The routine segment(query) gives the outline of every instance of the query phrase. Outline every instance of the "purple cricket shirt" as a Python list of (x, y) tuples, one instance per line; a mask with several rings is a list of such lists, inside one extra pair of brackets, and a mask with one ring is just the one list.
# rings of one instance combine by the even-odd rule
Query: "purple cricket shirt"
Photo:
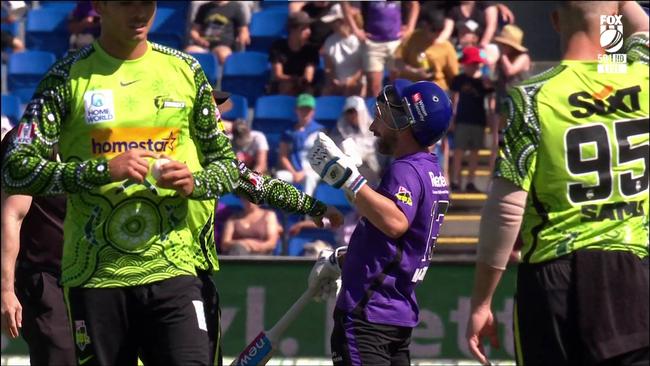
[(415, 288), (423, 279), (446, 211), (449, 205), (449, 191), (436, 156), (425, 152), (418, 152), (395, 160), (383, 177), (377, 191), (395, 202), (408, 219), (409, 227), (405, 234), (397, 239), (390, 239), (366, 219), (362, 218), (351, 237), (342, 272), (342, 286), (336, 307), (348, 314), (360, 312), (369, 322), (389, 325), (413, 327), (418, 323), (418, 306), (415, 294)]

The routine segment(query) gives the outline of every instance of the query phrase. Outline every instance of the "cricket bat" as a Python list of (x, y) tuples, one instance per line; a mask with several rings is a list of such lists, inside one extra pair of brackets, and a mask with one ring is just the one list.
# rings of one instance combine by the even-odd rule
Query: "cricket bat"
[(314, 295), (315, 289), (307, 289), (296, 301), (289, 309), (271, 329), (259, 333), (246, 347), (240, 354), (230, 365), (233, 366), (263, 366), (268, 362), (277, 346), (280, 339), (288, 327), (296, 318), (302, 310), (311, 300)]

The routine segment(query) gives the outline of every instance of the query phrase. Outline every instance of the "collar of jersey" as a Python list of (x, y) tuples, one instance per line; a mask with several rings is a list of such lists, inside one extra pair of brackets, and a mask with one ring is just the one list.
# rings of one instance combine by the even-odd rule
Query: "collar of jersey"
[(110, 55), (102, 48), (97, 39), (93, 43), (94, 48), (100, 57), (109, 62), (113, 64), (131, 63), (135, 63), (139, 62), (149, 55), (151, 48), (151, 44), (147, 40), (147, 51), (140, 57), (136, 59), (129, 60), (119, 59), (114, 57)]

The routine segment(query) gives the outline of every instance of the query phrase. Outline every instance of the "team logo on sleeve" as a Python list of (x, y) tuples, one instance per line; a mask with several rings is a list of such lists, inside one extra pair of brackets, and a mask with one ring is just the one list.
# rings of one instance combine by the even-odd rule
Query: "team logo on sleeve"
[(94, 91), (89, 91), (84, 94), (85, 120), (87, 124), (93, 124), (115, 120), (115, 110), (112, 90), (92, 90)]
[(412, 196), (411, 192), (409, 190), (402, 186), (400, 186), (395, 196), (398, 200), (399, 201), (409, 206), (413, 206)]
[(18, 127), (16, 138), (16, 142), (20, 144), (31, 144), (35, 136), (35, 126), (31, 123), (21, 123)]

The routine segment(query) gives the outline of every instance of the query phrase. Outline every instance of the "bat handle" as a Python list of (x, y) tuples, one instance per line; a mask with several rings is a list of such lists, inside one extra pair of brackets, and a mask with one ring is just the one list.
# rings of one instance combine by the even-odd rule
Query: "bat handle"
[(281, 318), (266, 334), (271, 341), (274, 346), (279, 339), (281, 335), (285, 332), (288, 327), (296, 318), (304, 307), (311, 301), (316, 289), (307, 288), (301, 295)]

